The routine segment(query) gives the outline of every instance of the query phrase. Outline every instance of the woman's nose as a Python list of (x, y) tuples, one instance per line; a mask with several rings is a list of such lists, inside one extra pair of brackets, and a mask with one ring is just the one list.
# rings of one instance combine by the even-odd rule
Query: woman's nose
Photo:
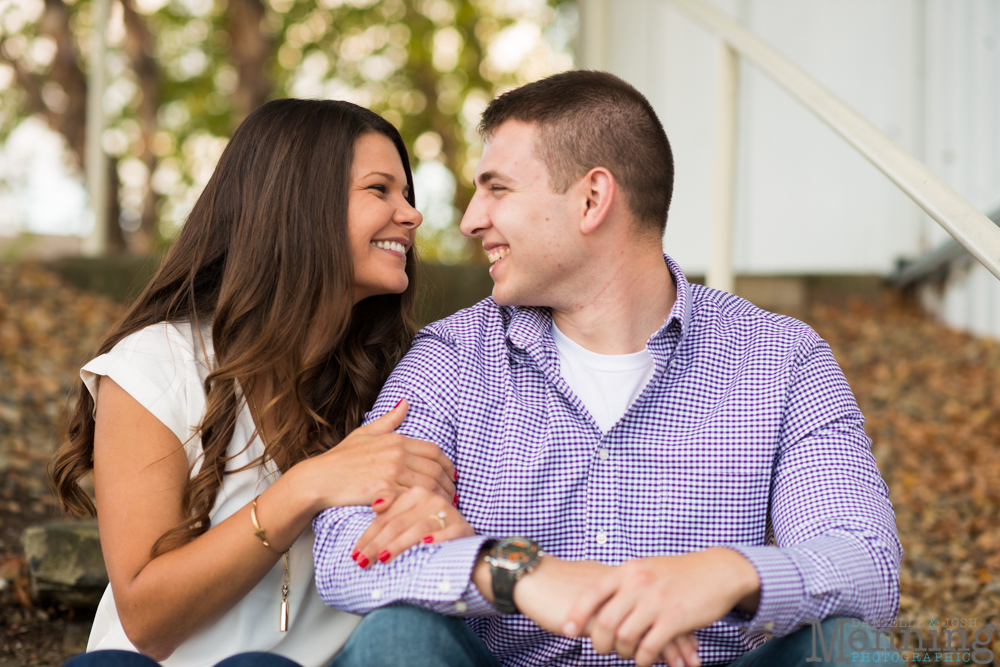
[(423, 217), (421, 213), (407, 202), (402, 206), (396, 210), (394, 217), (394, 222), (409, 228), (416, 228), (422, 223)]

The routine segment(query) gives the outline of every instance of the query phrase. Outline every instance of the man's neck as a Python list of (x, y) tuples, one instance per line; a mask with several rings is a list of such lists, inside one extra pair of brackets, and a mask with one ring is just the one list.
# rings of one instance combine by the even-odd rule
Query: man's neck
[(626, 262), (598, 263), (609, 269), (592, 272), (585, 289), (572, 304), (560, 308), (552, 307), (553, 322), (563, 334), (586, 349), (602, 354), (627, 354), (642, 351), (651, 335), (657, 331), (668, 317), (676, 298), (676, 287), (660, 252), (646, 252)]

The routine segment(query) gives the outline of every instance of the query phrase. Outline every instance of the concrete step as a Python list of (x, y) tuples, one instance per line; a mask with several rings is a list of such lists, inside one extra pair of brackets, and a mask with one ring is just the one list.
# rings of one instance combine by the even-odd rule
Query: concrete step
[(96, 608), (108, 584), (108, 577), (102, 553), (96, 520), (60, 521), (43, 522), (29, 527), (23, 533), (24, 552), (28, 563), (32, 597), (39, 603), (63, 604), (74, 607)]

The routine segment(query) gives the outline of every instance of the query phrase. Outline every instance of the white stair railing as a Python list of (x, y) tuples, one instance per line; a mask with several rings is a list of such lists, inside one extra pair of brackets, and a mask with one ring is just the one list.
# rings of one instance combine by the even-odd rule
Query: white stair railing
[(739, 59), (743, 58), (766, 74), (808, 109), (814, 113), (885, 174), (995, 276), (1000, 279), (1000, 228), (970, 204), (920, 162), (833, 94), (750, 32), (701, 0), (660, 0), (700, 23), (719, 38), (721, 53), (718, 91), (712, 250), (707, 278), (708, 286), (733, 292), (734, 278), (732, 263), (733, 208), (736, 163)]

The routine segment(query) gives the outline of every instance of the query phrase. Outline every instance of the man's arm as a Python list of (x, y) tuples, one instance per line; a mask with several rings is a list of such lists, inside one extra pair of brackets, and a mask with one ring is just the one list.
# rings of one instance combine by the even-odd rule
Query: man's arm
[(351, 613), (364, 614), (387, 605), (405, 603), (448, 615), (475, 616), (496, 613), (492, 606), (470, 582), (472, 568), (483, 544), (488, 538), (482, 536), (456, 539), (442, 544), (419, 545), (409, 549), (387, 563), (376, 562), (363, 570), (350, 556), (353, 546), (375, 516), (368, 508), (351, 507), (326, 509), (314, 522), (316, 537), (314, 552), (317, 590), (325, 604)]
[(771, 518), (776, 546), (723, 545), (741, 554), (755, 569), (759, 579), (759, 597), (755, 609), (746, 605), (754, 600), (746, 597), (737, 612), (723, 620), (745, 627), (749, 633), (765, 632), (779, 637), (788, 634), (813, 619), (823, 619), (836, 615), (858, 617), (875, 627), (886, 627), (894, 618), (899, 606), (899, 569), (902, 553), (888, 492), (871, 452), (871, 442), (863, 430), (864, 419), (847, 382), (828, 345), (812, 331), (801, 347), (787, 392), (781, 439), (772, 475)]
[[(465, 616), (497, 613), (469, 580), (475, 560), (487, 536), (457, 539), (439, 544), (423, 544), (412, 547), (387, 563), (376, 562), (364, 570), (350, 556), (357, 541), (376, 516), (368, 506), (329, 508), (312, 522), (316, 540), (313, 548), (318, 593), (326, 604), (349, 612), (363, 614), (394, 603), (406, 603), (445, 614)], [(368, 416), (368, 422), (387, 411), (404, 397), (410, 405), (407, 417), (397, 433), (437, 444), (448, 457), (455, 461), (455, 388), (459, 369), (456, 349), (437, 337), (424, 334), (417, 337), (411, 350), (393, 372)]]
[(899, 606), (899, 569), (902, 553), (887, 489), (871, 452), (871, 442), (863, 430), (864, 420), (846, 380), (827, 344), (814, 334), (814, 342), (803, 353), (788, 391), (782, 440), (772, 479), (771, 518), (777, 548), (765, 546), (727, 545), (741, 553), (755, 566), (762, 582), (759, 608), (748, 623), (748, 631), (765, 631), (782, 637), (812, 619), (822, 619), (835, 615), (858, 617), (875, 627), (886, 627), (894, 618)]
[(901, 553), (888, 492), (875, 463), (856, 402), (826, 343), (813, 334), (799, 358), (788, 392), (782, 437), (773, 475), (771, 515), (777, 546), (728, 545), (680, 556), (639, 559), (611, 569), (587, 588), (570, 611), (565, 634), (589, 634), (596, 650), (633, 658), (640, 664), (648, 664), (659, 654), (657, 648), (671, 637), (723, 620), (746, 627), (747, 631), (786, 635), (810, 620), (839, 615), (859, 617), (876, 627), (886, 627), (898, 609), (898, 576)]

